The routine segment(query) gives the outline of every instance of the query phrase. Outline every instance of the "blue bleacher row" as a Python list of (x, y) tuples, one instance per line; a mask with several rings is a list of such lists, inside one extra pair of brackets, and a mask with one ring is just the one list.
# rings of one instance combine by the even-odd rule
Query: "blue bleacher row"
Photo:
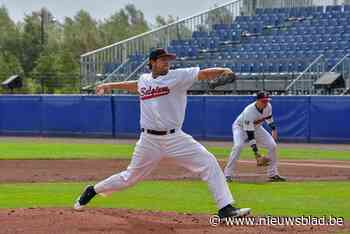
[(322, 6), (301, 7), (287, 8), (274, 8), (256, 9), (256, 14), (259, 15), (264, 15), (269, 14), (267, 15), (282, 13), (288, 14), (292, 16), (307, 16), (313, 13), (318, 12), (322, 13), (324, 12), (329, 13), (333, 13), (333, 12), (337, 13), (342, 12), (350, 12), (350, 5), (334, 5), (330, 6), (326, 6), (326, 9)]
[[(199, 66), (204, 67), (219, 64), (233, 68), (237, 72), (249, 73), (270, 72), (301, 72), (319, 55), (324, 55), (327, 61), (327, 69), (333, 67), (340, 58), (350, 53), (350, 5), (341, 6), (286, 8), (256, 9), (256, 16), (238, 16), (232, 24), (215, 24), (210, 32), (194, 31), (190, 40), (173, 40), (168, 48), (169, 52), (176, 53), (179, 59), (173, 66), (177, 67), (186, 66), (193, 61), (197, 61)], [(130, 68), (136, 68), (148, 55), (134, 55), (122, 72)], [(107, 65), (106, 70), (111, 71), (115, 66)], [(294, 61), (303, 57), (304, 61)]]
[[(205, 32), (193, 32), (193, 38), (218, 37), (229, 37), (231, 34), (235, 37), (244, 31), (252, 33), (261, 33), (265, 30), (269, 31), (273, 33), (273, 27), (277, 27), (276, 30), (282, 28), (282, 32), (291, 30), (296, 32), (292, 34), (322, 33), (325, 33), (325, 29), (326, 30), (332, 33), (338, 32), (339, 33), (350, 32), (350, 11), (347, 17), (324, 19), (306, 19), (297, 23), (290, 25), (281, 24), (281, 22), (272, 23), (260, 21), (254, 21), (248, 18), (252, 17), (248, 17), (246, 21), (237, 22), (233, 24), (227, 26), (226, 28), (221, 25), (216, 25), (215, 28), (209, 34)], [(268, 26), (274, 26), (269, 30)], [(278, 30), (277, 33), (281, 33)]]
[(332, 34), (328, 34), (328, 32), (324, 34), (302, 35), (259, 35), (258, 37), (254, 37), (244, 38), (250, 43), (304, 43), (302, 42), (308, 43), (331, 42), (337, 41), (340, 42), (349, 42), (350, 40), (350, 33), (338, 34), (339, 33)]
[[(209, 60), (204, 60), (200, 62), (190, 62), (184, 63), (180, 61), (176, 61), (172, 64), (172, 68), (178, 68), (185, 67), (198, 66), (202, 68), (206, 68), (219, 66), (222, 67), (228, 67), (237, 73), (299, 73), (305, 70), (308, 65), (313, 61), (311, 60), (306, 60), (301, 57), (297, 57), (294, 59), (280, 59), (273, 57), (269, 57), (262, 59), (255, 59), (257, 60), (241, 57), (239, 58), (231, 58), (231, 60), (227, 58), (222, 60), (217, 59)], [(340, 59), (329, 59), (326, 63), (326, 69), (330, 70)], [(106, 64), (105, 70), (110, 69), (108, 73), (112, 72), (111, 64)], [(149, 72), (148, 68), (144, 67), (141, 72)]]
[(119, 68), (118, 73), (128, 73), (131, 71), (135, 70), (146, 58), (146, 56), (141, 54), (136, 54), (130, 56), (128, 61), (120, 68), (118, 67), (122, 64), (116, 63), (108, 63), (104, 64), (104, 73), (107, 74), (111, 73), (115, 70)]
[[(233, 57), (238, 54), (245, 58), (249, 53), (251, 54), (250, 58), (265, 58), (264, 54), (271, 54), (271, 57), (278, 57), (280, 58), (305, 56), (314, 58), (320, 55), (324, 55), (326, 57), (335, 57), (337, 58), (345, 56), (348, 53), (350, 53), (349, 42), (333, 42), (329, 43), (325, 42), (317, 43), (318, 42), (310, 44), (306, 43), (264, 44), (251, 44), (245, 45), (239, 48), (232, 47), (223, 49), (226, 50), (217, 58), (223, 57), (227, 57), (227, 54), (232, 54), (229, 56)], [(177, 47), (169, 47), (169, 52), (176, 53), (179, 58), (196, 59), (204, 57), (205, 58), (208, 53), (200, 53), (199, 49), (194, 47), (179, 46)]]
[(304, 71), (310, 61), (303, 61), (289, 60), (284, 62), (273, 60), (269, 60), (265, 61), (240, 61), (236, 62), (226, 61), (227, 62), (221, 61), (213, 61), (209, 62), (209, 61), (198, 63), (174, 63), (173, 68), (189, 67), (194, 66), (199, 66), (200, 68), (221, 67), (227, 67), (231, 68), (234, 72), (239, 73), (299, 73)]
[[(317, 32), (321, 33), (309, 34), (293, 35), (289, 35), (289, 33), (285, 34), (271, 35), (272, 34), (265, 35), (253, 36), (240, 39), (244, 40), (250, 43), (259, 43), (257, 42), (266, 43), (290, 43), (299, 42), (297, 43), (306, 42), (321, 42), (344, 41), (350, 41), (350, 27), (347, 27), (347, 32), (341, 33), (335, 32), (337, 33), (331, 33), (326, 29), (321, 28), (317, 28)], [(190, 40), (173, 40), (170, 46), (193, 46), (199, 48), (211, 48), (216, 47), (221, 41), (219, 37), (197, 38)]]

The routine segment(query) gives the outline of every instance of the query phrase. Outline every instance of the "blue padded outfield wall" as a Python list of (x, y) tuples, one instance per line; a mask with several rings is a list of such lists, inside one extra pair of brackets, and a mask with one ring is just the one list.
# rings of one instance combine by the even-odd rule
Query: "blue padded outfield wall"
[[(29, 135), (95, 137), (139, 137), (139, 100), (137, 96), (128, 95), (114, 96), (82, 96), (78, 95), (66, 96), (55, 96), (45, 95), (41, 96), (19, 95), (1, 95), (0, 100), (0, 135)], [(350, 115), (350, 97), (344, 96), (276, 96), (271, 99), (274, 117), (278, 130), (280, 139), (286, 141), (309, 142), (350, 142), (350, 125), (346, 118)], [(183, 130), (198, 139), (209, 139), (232, 140), (232, 123), (245, 106), (255, 99), (250, 96), (189, 96), (186, 115)]]

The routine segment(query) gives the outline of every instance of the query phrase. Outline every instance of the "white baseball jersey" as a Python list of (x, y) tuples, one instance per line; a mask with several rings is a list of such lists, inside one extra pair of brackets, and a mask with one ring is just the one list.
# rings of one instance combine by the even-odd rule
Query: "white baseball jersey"
[(236, 162), (239, 159), (241, 151), (247, 143), (248, 135), (246, 131), (255, 131), (255, 138), (258, 145), (268, 149), (268, 153), (267, 157), (271, 160), (267, 170), (268, 177), (278, 175), (277, 163), (276, 146), (276, 142), (268, 132), (261, 126), (265, 120), (269, 124), (273, 122), (272, 113), (272, 107), (270, 103), (260, 112), (255, 105), (256, 102), (249, 104), (237, 118), (232, 126), (234, 146), (232, 150), (226, 166), (224, 170), (225, 176), (233, 176), (235, 172)]
[(152, 74), (142, 74), (138, 82), (138, 91), (140, 95), (140, 109), (141, 113), (140, 124), (141, 128), (163, 131), (174, 129), (181, 129), (184, 119), (187, 102), (187, 90), (192, 86), (196, 79), (199, 71), (199, 67), (190, 68), (171, 70), (164, 76), (158, 76), (155, 80), (152, 76)]
[(268, 103), (266, 107), (262, 110), (262, 112), (259, 111), (256, 106), (256, 102), (254, 102), (247, 106), (243, 111), (237, 118), (234, 124), (239, 126), (243, 128), (244, 131), (254, 131), (263, 124), (264, 120), (265, 121), (269, 124), (273, 122), (272, 111), (272, 107), (270, 103)]
[(140, 133), (140, 138), (135, 147), (132, 159), (127, 169), (119, 173), (115, 174), (96, 184), (94, 188), (97, 193), (107, 195), (115, 191), (119, 191), (133, 185), (147, 176), (152, 172), (163, 158), (169, 158), (174, 159), (177, 164), (199, 174), (202, 179), (207, 182), (219, 209), (220, 209), (233, 202), (233, 198), (222, 171), (214, 155), (209, 152), (199, 143), (190, 136), (181, 130), (185, 114), (187, 99), (187, 91), (195, 81), (200, 68), (188, 68), (184, 69), (170, 70), (166, 75), (160, 76), (155, 79), (149, 74), (143, 74), (138, 81), (138, 91), (140, 94), (141, 128), (162, 131), (168, 131), (172, 129), (177, 129), (174, 133), (163, 135), (156, 135), (146, 132)]

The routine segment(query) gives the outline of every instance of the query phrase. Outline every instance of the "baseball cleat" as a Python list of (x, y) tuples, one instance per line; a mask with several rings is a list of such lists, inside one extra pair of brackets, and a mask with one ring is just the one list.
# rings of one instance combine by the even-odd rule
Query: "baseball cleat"
[(249, 208), (235, 208), (230, 204), (226, 206), (225, 207), (220, 209), (218, 213), (219, 218), (222, 220), (226, 219), (224, 218), (235, 217), (244, 217), (250, 214), (251, 209)]
[(274, 175), (276, 176), (269, 177), (269, 182), (283, 182), (287, 181), (287, 178), (285, 177), (283, 177), (279, 175)]
[(226, 177), (226, 182), (229, 183), (233, 182), (233, 177), (231, 176), (226, 176), (225, 179)]
[(93, 185), (90, 185), (86, 187), (83, 193), (79, 196), (74, 205), (74, 209), (77, 210), (82, 210), (96, 194), (95, 190)]

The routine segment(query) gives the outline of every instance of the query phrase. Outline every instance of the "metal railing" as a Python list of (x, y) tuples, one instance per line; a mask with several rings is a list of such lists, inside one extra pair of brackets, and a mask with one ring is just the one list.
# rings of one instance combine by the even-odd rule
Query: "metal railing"
[(339, 89), (340, 93), (335, 93), (343, 95), (347, 93), (350, 88), (350, 54), (346, 54), (342, 59), (340, 59), (338, 63), (334, 66), (333, 66), (329, 72), (334, 72), (339, 73), (344, 81), (345, 85), (344, 89)]
[(182, 40), (191, 39), (193, 31), (211, 31), (213, 24), (228, 24), (232, 23), (236, 16), (239, 16), (242, 8), (243, 0), (235, 0), (214, 8), (161, 27), (116, 43), (81, 55), (80, 61), (81, 65), (81, 74), (83, 78), (82, 83), (84, 85), (88, 85), (96, 81), (96, 74), (104, 74), (104, 71), (106, 64), (123, 64), (131, 55), (140, 54), (148, 54), (151, 48), (160, 47), (169, 47), (171, 40)]
[(290, 82), (290, 84), (286, 87), (285, 92), (288, 94), (315, 94), (314, 83), (325, 71), (325, 57), (322, 55), (320, 55), (296, 78)]
[[(99, 49), (81, 55), (81, 68), (82, 86), (91, 85), (102, 78), (114, 79), (118, 76), (123, 77), (126, 79), (134, 79), (134, 76), (142, 69), (138, 67), (123, 73), (121, 76), (118, 68), (108, 75), (106, 75), (106, 65), (122, 64), (122, 68), (128, 66), (127, 60), (132, 56), (136, 54), (147, 55), (151, 48), (160, 47), (168, 47), (172, 40), (186, 40), (191, 39), (194, 31), (203, 31), (207, 32), (211, 31), (214, 24), (231, 24), (238, 15), (254, 15), (257, 8), (285, 8), (332, 5), (349, 4), (349, 1), (343, 0), (335, 1), (337, 0), (235, 0), (214, 8), (180, 20), (175, 22), (127, 39)], [(313, 92), (311, 81), (318, 78), (324, 68), (324, 58), (319, 58), (312, 62), (305, 71), (288, 85), (286, 92)], [(140, 65), (144, 66), (145, 64), (140, 61)]]

